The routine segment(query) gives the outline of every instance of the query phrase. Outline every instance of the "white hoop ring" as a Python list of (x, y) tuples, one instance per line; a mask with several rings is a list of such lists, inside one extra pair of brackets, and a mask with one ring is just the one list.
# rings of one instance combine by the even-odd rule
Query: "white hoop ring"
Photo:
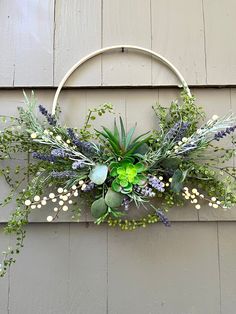
[(98, 55), (102, 54), (109, 51), (117, 50), (121, 49), (122, 50), (127, 49), (144, 53), (150, 55), (168, 67), (177, 77), (181, 83), (180, 87), (184, 87), (186, 90), (188, 95), (191, 96), (191, 93), (187, 83), (182, 75), (178, 70), (172, 63), (162, 56), (149, 49), (143, 48), (138, 46), (128, 45), (115, 45), (117, 46), (112, 46), (103, 48), (95, 51), (89, 54), (81, 59), (71, 67), (62, 79), (58, 86), (53, 100), (52, 111), (52, 115), (54, 115), (56, 110), (59, 95), (63, 87), (67, 80), (70, 76), (79, 66), (83, 64), (87, 61)]

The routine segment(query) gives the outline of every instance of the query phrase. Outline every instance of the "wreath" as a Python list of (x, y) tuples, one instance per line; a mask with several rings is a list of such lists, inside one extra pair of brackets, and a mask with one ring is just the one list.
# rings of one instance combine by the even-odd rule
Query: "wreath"
[[(195, 104), (195, 99), (190, 93), (188, 88), (184, 86), (179, 100), (173, 101), (168, 108), (157, 103), (153, 108), (156, 119), (156, 129), (144, 134), (135, 135), (136, 125), (127, 131), (122, 118), (114, 119), (114, 125), (112, 129), (103, 126), (98, 130), (93, 128), (93, 121), (104, 114), (113, 114), (113, 106), (107, 103), (88, 111), (83, 127), (79, 129), (60, 124), (60, 109), (56, 105), (55, 112), (51, 113), (42, 105), (38, 105), (33, 93), (29, 97), (25, 94), (25, 106), (18, 108), (18, 117), (0, 116), (3, 126), (0, 135), (0, 157), (1, 163), (0, 174), (4, 177), (11, 188), (10, 194), (1, 203), (1, 207), (16, 201), (16, 207), (5, 228), (5, 232), (16, 234), (16, 245), (3, 252), (3, 260), (0, 270), (0, 275), (4, 276), (9, 266), (13, 263), (23, 244), (25, 229), (30, 213), (49, 204), (48, 214), (44, 221), (53, 222), (64, 212), (71, 211), (72, 218), (78, 222), (83, 202), (88, 206), (96, 224), (106, 223), (112, 227), (119, 227), (123, 230), (131, 230), (161, 221), (166, 226), (171, 226), (166, 214), (171, 207), (182, 206), (187, 203), (199, 210), (202, 204), (207, 204), (211, 207), (226, 209), (236, 204), (236, 187), (235, 182), (236, 168), (224, 164), (235, 155), (235, 141), (233, 134), (236, 128), (236, 117), (232, 112), (222, 117), (214, 116), (204, 123), (205, 114), (203, 109)], [(233, 144), (226, 148), (216, 145), (219, 141), (228, 136)], [(17, 161), (20, 157), (27, 161), (27, 165), (20, 163), (12, 167), (12, 160)]]

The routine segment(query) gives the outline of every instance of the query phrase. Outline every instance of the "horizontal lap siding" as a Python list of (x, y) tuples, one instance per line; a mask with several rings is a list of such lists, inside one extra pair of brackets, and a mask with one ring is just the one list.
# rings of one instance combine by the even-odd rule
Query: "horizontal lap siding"
[[(82, 223), (71, 223), (70, 213), (63, 213), (59, 221), (64, 224), (40, 224), (53, 209), (49, 207), (33, 212), (29, 220), (35, 223), (28, 225), (25, 246), (8, 276), (0, 280), (0, 314), (39, 314), (43, 313), (58, 314), (104, 314), (131, 314), (234, 314), (236, 289), (235, 256), (234, 240), (236, 236), (236, 210), (223, 211), (205, 206), (199, 211), (188, 205), (183, 208), (174, 208), (167, 214), (173, 223), (171, 228), (164, 228), (160, 223), (134, 232), (123, 233), (116, 229), (108, 229), (105, 224), (99, 227), (90, 223), (91, 217), (88, 210), (81, 217)], [(166, 57), (178, 68), (190, 85), (236, 85), (236, 44), (234, 31), (236, 24), (235, 1), (185, 0), (176, 1), (164, 0), (80, 0), (12, 1), (2, 0), (0, 4), (0, 36), (1, 44), (0, 67), (0, 87), (24, 87), (29, 93), (33, 86), (39, 102), (50, 108), (55, 89), (37, 89), (37, 87), (56, 87), (65, 73), (73, 64), (88, 53), (105, 46), (120, 44), (132, 44), (152, 49)], [(113, 102), (116, 112), (124, 117), (126, 126), (130, 127), (137, 121), (139, 134), (157, 125), (151, 106), (157, 102), (168, 104), (179, 95), (176, 89), (119, 89), (76, 89), (63, 91), (60, 100), (63, 111), (62, 119), (70, 125), (80, 127), (88, 109), (106, 102)], [(171, 72), (151, 58), (125, 51), (97, 57), (80, 68), (67, 82), (67, 86), (132, 86), (171, 85), (179, 83)], [(215, 89), (207, 88), (196, 88), (191, 91), (197, 96), (197, 103), (204, 105), (208, 118), (215, 114), (221, 115), (236, 108), (236, 88)], [(15, 114), (17, 106), (24, 104), (21, 89), (0, 90), (0, 114)], [(0, 251), (13, 243), (13, 239), (3, 235), (3, 224), (0, 224)], [(112, 126), (114, 115), (96, 120), (97, 128), (101, 125)], [(14, 206), (1, 209), (0, 222), (5, 222)], [(8, 191), (7, 185), (0, 180), (1, 199)]]
[[(127, 44), (143, 46), (161, 54), (170, 60), (183, 74), (190, 85), (236, 85), (236, 44), (234, 32), (236, 22), (236, 4), (234, 0), (221, 1), (195, 0), (168, 1), (164, 0), (77, 0), (15, 1), (2, 0), (0, 4), (0, 33), (1, 45), (0, 68), (0, 87), (27, 86), (56, 86), (69, 68), (77, 61), (88, 53), (105, 46), (120, 44)], [(176, 78), (169, 71), (152, 59), (138, 54), (125, 51), (124, 53), (108, 54), (102, 57), (98, 57), (81, 67), (79, 75), (74, 74), (68, 82), (69, 86), (85, 85), (89, 86), (112, 85), (172, 85), (177, 83)]]
[[(27, 227), (27, 235), (25, 246), (18, 258), (17, 262), (11, 269), (9, 283), (7, 278), (0, 282), (1, 303), (0, 305), (1, 313), (23, 314), (34, 314), (51, 313), (62, 314), (66, 313), (77, 314), (107, 313), (112, 314), (128, 313), (196, 314), (234, 314), (236, 286), (235, 259), (236, 251), (233, 243), (236, 236), (235, 222), (209, 222), (189, 223), (180, 222), (173, 224), (171, 228), (166, 228), (160, 224), (151, 226), (148, 230), (142, 228), (132, 232), (122, 232), (116, 229), (107, 229), (105, 225), (98, 227), (93, 225), (79, 224), (32, 224)], [(7, 239), (1, 235), (1, 250), (7, 243)]]

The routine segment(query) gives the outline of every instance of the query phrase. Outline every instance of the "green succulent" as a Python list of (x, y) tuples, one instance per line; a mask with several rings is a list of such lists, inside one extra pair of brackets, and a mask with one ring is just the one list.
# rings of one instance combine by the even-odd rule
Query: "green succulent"
[(132, 192), (133, 185), (138, 184), (136, 185), (141, 185), (145, 184), (146, 180), (146, 176), (142, 173), (147, 169), (143, 163), (139, 162), (135, 164), (134, 164), (129, 160), (124, 160), (120, 162), (115, 162), (111, 163), (110, 168), (110, 176), (115, 178), (112, 183), (112, 189), (117, 192), (128, 193)]
[(145, 137), (145, 135), (150, 132), (148, 132), (141, 135), (133, 139), (133, 136), (135, 131), (136, 125), (133, 127), (127, 132), (125, 130), (123, 121), (121, 117), (120, 116), (119, 122), (120, 120), (120, 131), (118, 128), (116, 122), (116, 120), (114, 120), (114, 128), (113, 132), (107, 128), (103, 126), (103, 130), (102, 132), (98, 131), (97, 132), (100, 136), (104, 138), (109, 144), (109, 146), (112, 151), (116, 156), (121, 157), (126, 157), (135, 156), (136, 153), (139, 154), (138, 152), (142, 145), (144, 145), (148, 141), (150, 137)]

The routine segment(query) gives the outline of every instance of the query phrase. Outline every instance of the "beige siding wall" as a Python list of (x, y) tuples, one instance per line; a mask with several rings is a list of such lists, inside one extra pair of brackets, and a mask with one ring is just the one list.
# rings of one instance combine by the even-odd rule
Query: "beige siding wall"
[[(32, 223), (27, 227), (28, 235), (24, 249), (7, 277), (0, 281), (0, 314), (105, 314), (236, 314), (236, 251), (234, 243), (236, 235), (236, 209), (225, 211), (204, 207), (199, 212), (188, 206), (181, 209), (175, 208), (168, 213), (173, 223), (171, 228), (165, 228), (160, 224), (129, 233), (101, 226), (94, 226), (87, 211), (81, 218), (82, 223), (72, 223), (68, 214), (64, 213), (57, 224), (44, 224), (49, 208), (33, 212), (31, 218)], [(39, 102), (50, 108), (55, 88), (69, 67), (90, 51), (113, 44), (135, 44), (151, 49), (163, 55), (176, 65), (190, 84), (199, 104), (203, 104), (209, 117), (213, 114), (223, 114), (230, 110), (236, 111), (236, 44), (234, 30), (236, 26), (236, 2), (232, 0), (78, 0), (31, 0), (13, 1), (1, 0), (0, 5), (0, 114), (13, 114), (19, 104), (23, 103), (22, 88), (29, 92), (34, 89)], [(179, 95), (177, 89), (172, 87), (178, 83), (170, 72), (150, 58), (125, 51), (98, 57), (85, 65), (70, 78), (67, 85), (74, 88), (63, 91), (60, 100), (63, 111), (63, 118), (69, 125), (80, 126), (88, 108), (106, 102), (112, 102), (117, 112), (124, 116), (127, 127), (137, 121), (139, 125), (138, 132), (145, 131), (156, 124), (151, 107), (156, 102), (167, 104)], [(0, 252), (13, 241), (2, 234), (3, 224), (8, 218), (13, 205), (0, 210)], [(97, 125), (103, 124), (111, 125), (113, 120), (111, 116), (97, 121)], [(9, 189), (4, 182), (0, 181), (1, 199)], [(132, 89), (121, 88), (132, 85)], [(77, 88), (81, 86), (94, 88)], [(154, 85), (158, 88), (150, 89)]]

